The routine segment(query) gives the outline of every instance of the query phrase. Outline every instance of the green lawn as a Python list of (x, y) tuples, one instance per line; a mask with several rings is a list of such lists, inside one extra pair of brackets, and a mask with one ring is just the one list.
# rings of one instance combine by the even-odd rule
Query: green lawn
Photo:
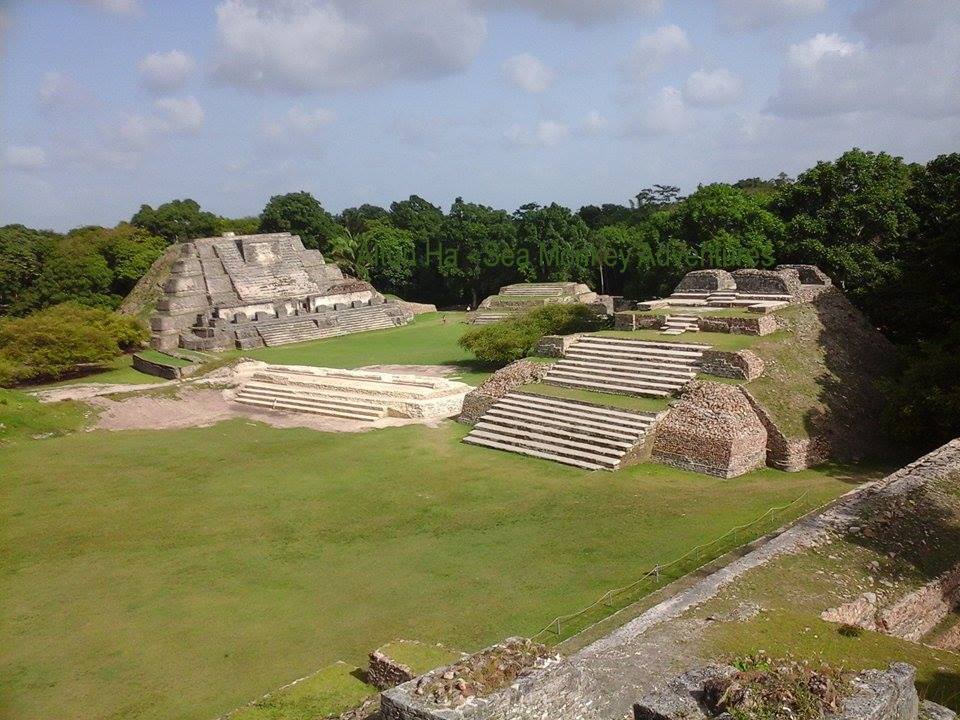
[(185, 367), (193, 364), (188, 360), (173, 356), (166, 353), (151, 349), (146, 349), (135, 353), (144, 359), (160, 364), (175, 367)]
[(162, 378), (139, 372), (132, 367), (132, 355), (127, 354), (116, 357), (111, 363), (109, 368), (95, 373), (44, 385), (38, 387), (53, 387), (66, 385), (90, 383), (115, 384), (147, 384), (163, 382)]
[[(593, 473), (459, 443), (467, 428), (449, 422), (436, 429), (414, 426), (353, 434), (329, 434), (300, 429), (277, 429), (236, 419), (209, 428), (156, 432), (83, 432), (36, 441), (25, 434), (0, 447), (0, 633), (0, 691), (6, 716), (27, 720), (55, 717), (208, 719), (338, 660), (362, 667), (368, 651), (400, 637), (472, 650), (512, 634), (534, 633), (554, 617), (586, 606), (608, 588), (629, 582), (646, 570), (808, 491), (792, 515), (848, 489), (852, 477), (826, 470), (787, 474), (766, 470), (728, 481), (646, 464), (614, 473)], [(51, 426), (55, 407), (26, 413)], [(361, 362), (389, 361), (375, 354)]]

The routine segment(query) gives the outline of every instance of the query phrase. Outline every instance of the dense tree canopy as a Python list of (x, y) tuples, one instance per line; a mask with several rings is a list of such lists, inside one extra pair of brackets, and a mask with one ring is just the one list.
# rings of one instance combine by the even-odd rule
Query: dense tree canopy
[(131, 224), (162, 238), (168, 243), (178, 242), (201, 237), (208, 237), (218, 233), (218, 217), (212, 213), (203, 211), (198, 203), (190, 199), (168, 201), (154, 209), (149, 205), (141, 205), (140, 209), (131, 219)]
[(329, 249), (333, 238), (341, 234), (342, 230), (334, 219), (310, 193), (302, 191), (271, 197), (260, 216), (260, 231), (265, 232), (288, 232), (300, 236), (306, 248), (319, 249), (325, 252)]

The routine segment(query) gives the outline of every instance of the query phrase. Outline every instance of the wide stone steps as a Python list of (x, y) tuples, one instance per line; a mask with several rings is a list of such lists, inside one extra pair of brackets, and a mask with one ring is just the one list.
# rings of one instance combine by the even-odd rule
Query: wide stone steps
[(256, 328), (264, 342), (269, 347), (298, 342), (302, 342), (320, 339), (331, 336), (329, 330), (325, 328), (319, 328), (313, 320), (304, 318), (272, 323), (257, 323)]
[(667, 315), (664, 324), (661, 328), (661, 333), (674, 335), (681, 334), (685, 332), (695, 332), (699, 331), (698, 319), (696, 316), (684, 315)]
[(477, 423), (464, 439), (466, 443), (533, 456), (591, 470), (616, 468), (628, 452), (638, 444), (656, 419), (656, 415), (617, 410), (567, 399), (515, 392), (499, 400)]
[(250, 381), (240, 388), (236, 396), (238, 402), (265, 408), (289, 410), (361, 421), (374, 421), (387, 415), (387, 407), (381, 404), (334, 391), (317, 391), (299, 386), (257, 381)]
[(673, 394), (695, 377), (703, 352), (709, 346), (677, 343), (662, 343), (587, 335), (578, 339), (568, 349), (563, 358), (552, 366), (544, 380), (548, 384), (624, 394), (663, 397)]

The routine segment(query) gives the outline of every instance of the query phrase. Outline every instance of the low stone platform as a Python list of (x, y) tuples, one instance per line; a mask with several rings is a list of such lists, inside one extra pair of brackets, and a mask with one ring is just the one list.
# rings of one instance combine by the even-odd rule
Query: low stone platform
[(417, 419), (452, 417), (461, 411), (463, 399), (472, 388), (464, 383), (445, 378), (307, 366), (287, 366), (250, 362), (244, 367), (239, 384), (233, 395), (234, 400), (244, 404), (280, 410), (312, 413), (354, 420), (373, 421), (386, 417)]
[(491, 324), (539, 306), (550, 304), (568, 304), (579, 303), (595, 305), (599, 314), (611, 314), (616, 308), (618, 297), (599, 295), (583, 283), (565, 282), (546, 282), (544, 283), (519, 283), (501, 287), (498, 294), (487, 297), (479, 305), (474, 313), (469, 316), (468, 322), (475, 324)]

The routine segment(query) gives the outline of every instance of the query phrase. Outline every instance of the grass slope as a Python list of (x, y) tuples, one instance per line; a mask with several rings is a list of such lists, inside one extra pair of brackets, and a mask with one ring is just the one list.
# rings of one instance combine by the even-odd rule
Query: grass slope
[(44, 440), (16, 440), (0, 447), (0, 583), (5, 588), (0, 599), (0, 690), (7, 716), (28, 720), (81, 713), (86, 718), (196, 718), (206, 720), (339, 659), (360, 666), (367, 652), (397, 637), (473, 650), (514, 633), (533, 633), (553, 617), (588, 605), (607, 589), (633, 580), (639, 573), (807, 491), (795, 513), (846, 490), (850, 478), (822, 470), (791, 474), (763, 471), (732, 480), (720, 480), (655, 466), (637, 466), (614, 474), (593, 473), (459, 443), (467, 429), (449, 422), (436, 429), (414, 426), (357, 434), (328, 434), (232, 421), (208, 428), (161, 432), (81, 433)]
[(49, 436), (66, 434), (80, 428), (92, 414), (92, 410), (84, 404), (73, 402), (61, 402), (50, 404), (42, 404), (35, 398), (24, 392), (0, 388), (0, 445), (14, 440), (30, 438), (35, 435)]

